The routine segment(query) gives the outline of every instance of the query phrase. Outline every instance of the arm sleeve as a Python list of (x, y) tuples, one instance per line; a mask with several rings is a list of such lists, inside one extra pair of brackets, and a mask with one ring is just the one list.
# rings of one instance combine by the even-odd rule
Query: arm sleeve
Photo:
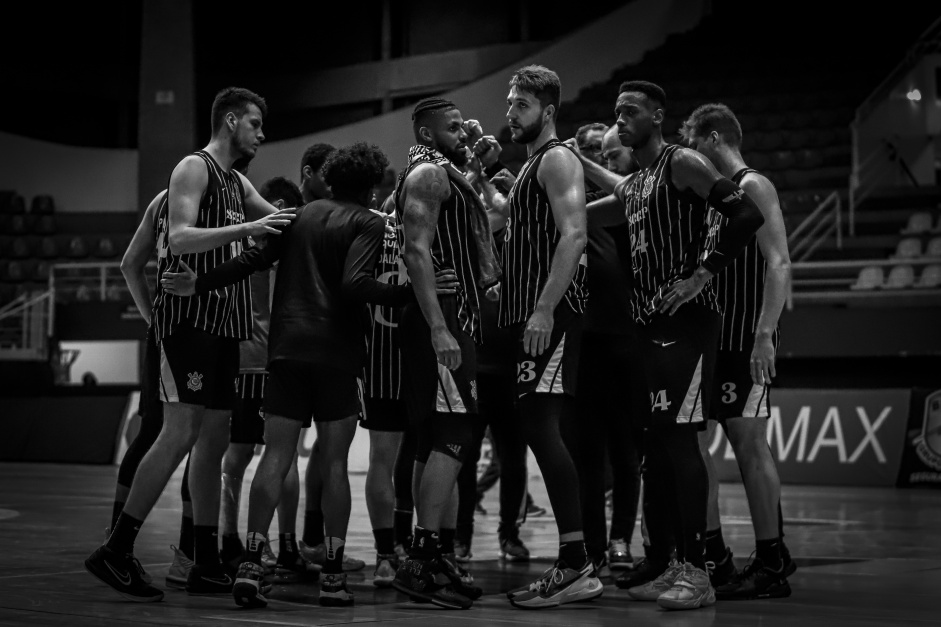
[(395, 307), (403, 306), (414, 300), (411, 285), (395, 285), (383, 283), (375, 279), (375, 267), (379, 257), (383, 238), (385, 234), (384, 219), (368, 213), (368, 220), (359, 230), (347, 254), (343, 272), (343, 278), (341, 288), (345, 297), (360, 302)]
[(197, 293), (203, 293), (233, 284), (248, 277), (255, 272), (269, 269), (279, 258), (283, 247), (282, 243), (285, 236), (284, 231), (280, 235), (269, 237), (264, 247), (255, 246), (236, 257), (217, 266), (211, 270), (197, 277), (195, 287)]
[(717, 274), (739, 255), (765, 221), (758, 207), (739, 186), (724, 177), (716, 182), (709, 194), (708, 201), (716, 210), (729, 220), (722, 228), (722, 237), (715, 249), (702, 261), (702, 266), (713, 274)]

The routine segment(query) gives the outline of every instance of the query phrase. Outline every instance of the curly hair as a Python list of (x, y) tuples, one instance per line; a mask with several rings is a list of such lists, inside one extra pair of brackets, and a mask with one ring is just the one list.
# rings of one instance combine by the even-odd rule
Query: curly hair
[(340, 148), (328, 157), (323, 167), (323, 179), (330, 187), (335, 198), (356, 199), (368, 193), (383, 180), (385, 170), (389, 164), (388, 159), (378, 146), (359, 141), (349, 146)]

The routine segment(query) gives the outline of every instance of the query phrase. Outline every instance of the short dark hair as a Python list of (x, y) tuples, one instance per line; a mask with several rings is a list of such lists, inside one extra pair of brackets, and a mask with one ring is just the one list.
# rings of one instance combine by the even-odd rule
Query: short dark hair
[(557, 74), (553, 71), (539, 65), (530, 65), (519, 69), (514, 73), (509, 83), (510, 87), (516, 87), (520, 90), (531, 93), (538, 98), (543, 108), (551, 105), (555, 106), (555, 117), (560, 109), (561, 97), (561, 83)]
[(227, 87), (216, 94), (211, 111), (211, 127), (213, 136), (222, 128), (224, 116), (229, 112), (233, 112), (240, 117), (245, 113), (249, 104), (255, 104), (260, 110), (264, 118), (268, 111), (265, 99), (250, 90), (236, 87)]
[(359, 141), (349, 146), (339, 148), (327, 159), (323, 167), (323, 178), (332, 190), (334, 197), (355, 198), (368, 192), (383, 180), (385, 170), (389, 163), (387, 158), (378, 146)]
[(301, 171), (303, 174), (303, 169), (309, 166), (315, 172), (319, 171), (323, 166), (326, 159), (337, 149), (333, 146), (325, 143), (318, 143), (310, 146), (306, 149), (302, 157), (301, 164)]
[(609, 127), (602, 123), (591, 123), (581, 126), (577, 131), (575, 137), (576, 143), (580, 149), (584, 149), (587, 146), (585, 142), (588, 134), (593, 131), (600, 131), (605, 134), (608, 131)]
[(741, 146), (742, 140), (742, 131), (741, 126), (735, 115), (727, 105), (720, 103), (711, 103), (698, 106), (683, 124), (679, 132), (683, 139), (688, 143), (693, 135), (701, 137), (708, 135), (714, 131), (718, 133), (727, 144), (737, 148)]
[(284, 201), (286, 207), (298, 207), (304, 204), (302, 195), (297, 185), (283, 176), (269, 179), (263, 184), (259, 190), (260, 196), (267, 202), (272, 204), (279, 199)]
[(667, 106), (667, 100), (665, 91), (658, 85), (647, 81), (636, 80), (632, 81), (625, 81), (620, 85), (618, 93), (633, 92), (638, 92), (644, 94), (648, 99), (657, 103), (661, 108), (665, 110)]
[(435, 97), (429, 97), (418, 102), (415, 106), (411, 118), (413, 122), (413, 131), (417, 140), (419, 137), (419, 129), (424, 126), (428, 126), (430, 120), (436, 113), (455, 109), (458, 107), (451, 101), (446, 99)]

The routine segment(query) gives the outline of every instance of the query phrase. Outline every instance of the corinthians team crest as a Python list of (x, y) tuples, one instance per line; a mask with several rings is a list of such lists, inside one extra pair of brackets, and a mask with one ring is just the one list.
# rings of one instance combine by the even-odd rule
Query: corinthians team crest
[(642, 194), (642, 198), (645, 199), (649, 196), (653, 189), (655, 183), (656, 177), (648, 174), (647, 178), (645, 179)]
[(189, 380), (187, 384), (188, 389), (195, 392), (201, 390), (203, 386), (202, 381), (203, 375), (197, 372), (193, 372), (188, 374)]
[(922, 462), (935, 470), (941, 471), (941, 389), (929, 395), (925, 401), (924, 417), (921, 434), (915, 438), (913, 442), (917, 455)]

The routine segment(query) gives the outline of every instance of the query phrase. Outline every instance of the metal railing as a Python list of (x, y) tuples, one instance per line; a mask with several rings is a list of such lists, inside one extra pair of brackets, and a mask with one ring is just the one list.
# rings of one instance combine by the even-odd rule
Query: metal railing
[[(852, 146), (852, 167), (849, 183), (848, 230), (849, 236), (855, 236), (855, 216), (858, 206), (876, 190), (885, 177), (893, 171), (892, 164), (898, 165), (905, 173), (908, 169), (893, 143), (887, 139), (883, 139), (882, 149), (874, 150), (864, 157), (860, 154), (859, 129), (864, 124), (880, 102), (889, 97), (893, 88), (918, 62), (925, 54), (941, 52), (941, 17), (929, 26), (909, 49), (902, 60), (870, 94), (857, 109), (855, 117), (850, 126)], [(912, 178), (908, 171), (908, 179)]]
[(21, 360), (46, 360), (48, 345), (54, 327), (54, 295), (51, 289), (43, 292), (21, 295), (13, 301), (0, 309), (0, 359)]
[[(48, 279), (49, 289), (60, 295), (60, 300), (65, 300), (61, 295), (67, 295), (69, 299), (83, 301), (98, 300), (103, 301), (124, 299), (128, 294), (126, 282), (121, 271), (119, 262), (78, 262), (72, 263), (53, 264), (50, 268)], [(146, 268), (146, 275), (152, 291), (156, 283), (156, 262), (149, 262)]]
[(838, 192), (834, 191), (821, 201), (818, 205), (788, 236), (788, 246), (792, 261), (800, 262), (809, 258), (819, 246), (835, 235), (837, 248), (842, 250), (842, 202)]

